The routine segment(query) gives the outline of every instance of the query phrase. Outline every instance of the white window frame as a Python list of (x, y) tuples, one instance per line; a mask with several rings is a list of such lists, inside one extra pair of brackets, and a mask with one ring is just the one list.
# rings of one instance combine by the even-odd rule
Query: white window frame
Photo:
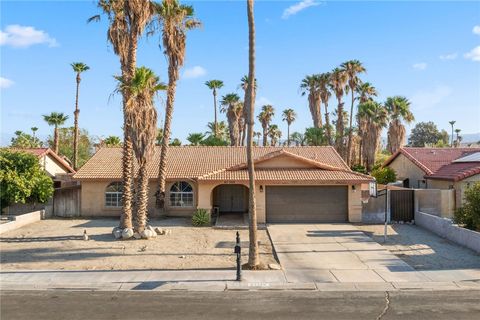
[[(194, 189), (191, 183), (184, 181), (177, 181), (170, 187), (170, 191), (169, 198), (170, 207), (181, 208), (190, 208), (194, 207)], [(190, 202), (189, 200), (183, 198), (191, 198), (191, 201), (191, 203), (184, 203), (186, 201)], [(192, 191), (184, 191), (188, 186)], [(171, 191), (175, 188), (182, 191)], [(175, 196), (175, 201), (172, 201), (172, 196)]]
[[(106, 208), (119, 208), (123, 207), (123, 201), (122, 203), (123, 193), (123, 186), (121, 182), (111, 182), (106, 188), (104, 199), (104, 204)], [(107, 191), (110, 187), (113, 187), (119, 190), (116, 191)], [(115, 196), (115, 199), (114, 199), (107, 200), (107, 195), (114, 196)], [(110, 204), (110, 200), (113, 200), (112, 204)]]

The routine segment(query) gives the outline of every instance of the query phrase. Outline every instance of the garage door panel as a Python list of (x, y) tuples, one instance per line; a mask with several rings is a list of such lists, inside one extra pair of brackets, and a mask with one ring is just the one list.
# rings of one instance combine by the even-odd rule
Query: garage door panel
[(266, 186), (266, 208), (267, 222), (345, 222), (348, 218), (348, 187), (344, 186)]

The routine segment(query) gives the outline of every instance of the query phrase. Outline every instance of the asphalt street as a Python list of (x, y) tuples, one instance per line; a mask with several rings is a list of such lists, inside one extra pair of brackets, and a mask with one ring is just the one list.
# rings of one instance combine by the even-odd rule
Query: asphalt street
[(98, 319), (212, 319), (334, 319), (448, 319), (479, 319), (480, 311), (480, 292), (467, 290), (447, 291), (376, 292), (323, 292), (301, 291), (276, 291), (196, 292), (185, 291), (167, 292), (111, 292), (51, 290), (47, 291), (1, 291), (0, 314), (2, 320), (43, 319), (53, 320)]

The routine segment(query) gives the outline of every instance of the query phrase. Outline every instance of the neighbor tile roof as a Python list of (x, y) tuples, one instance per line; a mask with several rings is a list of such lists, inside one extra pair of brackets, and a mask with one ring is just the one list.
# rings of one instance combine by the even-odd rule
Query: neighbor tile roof
[(453, 163), (453, 161), (470, 155), (479, 152), (480, 148), (428, 148), (402, 147), (384, 163), (384, 166), (388, 166), (399, 154), (402, 154), (410, 160), (426, 173), (426, 178), (431, 178), (453, 180), (457, 181), (478, 173), (475, 168), (480, 167), (480, 163), (476, 162), (470, 162), (466, 163), (462, 162), (458, 162)]
[(29, 153), (34, 155), (40, 158), (47, 155), (50, 155), (62, 165), (64, 166), (66, 170), (70, 173), (75, 173), (75, 171), (67, 161), (66, 161), (52, 150), (53, 149), (47, 148), (12, 148), (12, 150)]
[[(229, 173), (227, 174), (242, 176), (241, 167), (246, 161), (246, 147), (217, 147), (195, 146), (183, 146), (181, 147), (169, 147), (168, 153), (167, 179), (177, 179), (186, 178), (207, 180), (207, 176), (226, 171), (230, 168), (236, 167), (237, 173)], [(303, 158), (312, 163), (323, 164), (332, 170), (317, 169), (292, 172), (295, 170), (273, 170), (263, 173), (265, 178), (285, 180), (317, 179), (335, 180), (336, 178), (359, 181), (365, 180), (369, 176), (353, 174), (346, 164), (333, 147), (253, 147), (254, 160), (262, 159), (270, 153), (283, 154), (291, 154), (299, 158)], [(122, 179), (122, 148), (102, 148), (74, 175), (75, 179), (83, 180), (114, 179)], [(160, 147), (156, 147), (154, 156), (148, 168), (148, 174), (151, 179), (157, 178), (160, 155)], [(332, 175), (334, 171), (340, 171), (337, 176)], [(229, 172), (236, 172), (232, 168)], [(208, 179), (214, 179), (213, 175)]]

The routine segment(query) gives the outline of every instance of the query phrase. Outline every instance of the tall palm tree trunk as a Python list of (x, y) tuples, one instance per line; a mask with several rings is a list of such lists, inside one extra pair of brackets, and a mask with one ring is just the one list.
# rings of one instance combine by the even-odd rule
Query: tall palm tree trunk
[(59, 136), (58, 125), (55, 125), (54, 130), (54, 151), (57, 155), (59, 151)]
[(345, 158), (344, 145), (343, 138), (344, 140), (344, 131), (343, 108), (344, 104), (341, 99), (341, 97), (337, 97), (338, 102), (337, 113), (336, 132), (335, 143), (335, 147), (337, 151), (341, 156), (344, 160)]
[(234, 116), (233, 112), (229, 111), (227, 111), (227, 118), (229, 129), (230, 142), (231, 146), (235, 146), (236, 144), (236, 140), (237, 122), (235, 118), (234, 120)]
[(78, 166), (78, 145), (79, 133), (78, 122), (79, 112), (80, 112), (78, 107), (79, 95), (79, 88), (81, 80), (80, 73), (77, 73), (76, 80), (76, 99), (74, 115), (74, 127), (73, 156), (73, 165), (75, 170), (77, 170)]
[[(122, 209), (122, 213), (120, 219), (120, 228), (124, 229), (127, 228), (131, 229), (133, 226), (132, 222), (133, 210), (133, 187), (134, 181), (133, 177), (134, 173), (134, 165), (133, 144), (130, 132), (131, 132), (131, 125), (128, 119), (128, 113), (131, 112), (127, 107), (130, 96), (129, 90), (125, 90), (123, 93), (123, 103), (124, 125), (123, 131), (124, 135), (122, 162), (123, 166), (122, 171), (123, 190), (122, 199), (123, 204)], [(138, 45), (138, 35), (137, 28), (133, 25), (130, 30), (127, 60), (123, 69), (122, 67), (122, 72), (127, 82), (134, 76), (136, 69), (136, 57)]]
[(178, 72), (177, 73), (173, 66), (169, 68), (168, 74), (169, 80), (167, 92), (167, 100), (166, 105), (164, 127), (162, 145), (160, 158), (159, 171), (159, 199), (158, 204), (161, 209), (165, 209), (166, 181), (166, 171), (167, 159), (168, 147), (170, 139), (171, 131), (171, 123), (173, 115), (173, 109), (175, 96), (177, 76)]
[(260, 265), (258, 242), (256, 205), (255, 188), (255, 175), (253, 157), (253, 144), (254, 114), (255, 92), (254, 88), (255, 84), (255, 29), (253, 7), (253, 0), (247, 0), (247, 9), (249, 32), (249, 83), (247, 87), (248, 95), (248, 99), (246, 108), (248, 109), (248, 123), (247, 146), (247, 159), (249, 182), (249, 254), (248, 265), (252, 270)]
[(290, 124), (287, 124), (287, 146), (290, 146)]
[(330, 122), (329, 114), (328, 109), (328, 101), (324, 101), (325, 109), (325, 114), (326, 132), (327, 138), (329, 145), (333, 145), (331, 129)]
[(147, 161), (143, 158), (139, 165), (138, 179), (137, 196), (136, 194), (137, 202), (136, 206), (137, 210), (134, 220), (136, 233), (137, 232), (141, 234), (144, 230), (146, 226), (147, 221), (148, 189), (148, 184)]
[(213, 90), (214, 104), (214, 135), (217, 139), (218, 135), (218, 129), (217, 112), (217, 95), (215, 87)]
[(348, 135), (347, 154), (346, 161), (349, 166), (351, 166), (351, 162), (352, 144), (352, 135), (353, 137), (352, 126), (353, 113), (354, 105), (354, 88), (351, 88), (351, 106), (349, 118), (349, 131)]
[(268, 144), (268, 126), (264, 125), (262, 126), (263, 132), (263, 146), (267, 146)]

